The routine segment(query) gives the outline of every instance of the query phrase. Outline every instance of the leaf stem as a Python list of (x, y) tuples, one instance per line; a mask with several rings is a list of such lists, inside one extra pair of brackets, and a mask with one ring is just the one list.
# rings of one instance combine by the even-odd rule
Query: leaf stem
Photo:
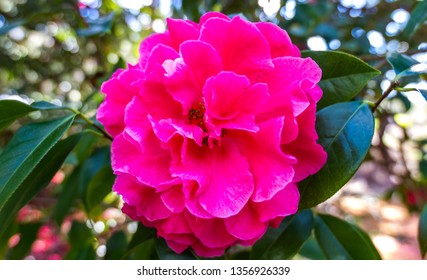
[(104, 129), (89, 119), (83, 114), (79, 111), (69, 107), (64, 107), (67, 109), (73, 112), (74, 113), (88, 124), (92, 126), (102, 134), (103, 136), (111, 141), (113, 141), (113, 140), (112, 136), (107, 133)]
[(397, 81), (392, 81), (388, 88), (386, 89), (379, 100), (375, 102), (375, 103), (372, 109), (371, 109), (373, 114), (374, 113), (383, 100), (387, 98), (394, 89), (395, 89), (399, 86), (399, 82)]

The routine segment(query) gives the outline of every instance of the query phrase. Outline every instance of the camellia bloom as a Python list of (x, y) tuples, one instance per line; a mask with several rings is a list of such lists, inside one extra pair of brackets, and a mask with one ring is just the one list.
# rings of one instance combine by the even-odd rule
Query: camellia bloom
[(236, 244), (251, 245), (263, 235), (269, 226), (277, 227), (284, 217), (295, 213), (298, 209), (299, 193), (296, 183), (319, 170), (326, 160), (326, 154), (320, 145), (316, 143), (315, 118), (316, 104), (323, 93), (317, 84), (321, 77), (321, 70), (311, 58), (302, 58), (285, 31), (270, 23), (251, 23), (237, 16), (231, 19), (220, 13), (206, 13), (197, 24), (188, 20), (167, 19), (168, 31), (150, 36), (141, 43), (139, 62), (115, 73), (101, 88), (106, 97), (99, 110), (97, 118), (114, 138), (112, 145), (112, 166), (117, 178), (113, 188), (124, 200), (123, 212), (147, 226), (156, 228), (158, 233), (175, 252), (179, 253), (190, 247), (200, 256), (217, 256), (223, 254), (225, 249)]

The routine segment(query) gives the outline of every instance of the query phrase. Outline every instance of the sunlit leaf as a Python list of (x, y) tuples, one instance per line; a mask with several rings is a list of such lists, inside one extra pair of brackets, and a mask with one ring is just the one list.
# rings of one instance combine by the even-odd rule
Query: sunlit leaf
[(328, 199), (347, 183), (359, 167), (369, 150), (374, 131), (374, 118), (368, 105), (362, 102), (356, 101), (335, 104), (323, 109), (317, 113), (316, 126), (316, 130), (319, 136), (318, 142), (323, 146), (328, 155), (327, 162), (319, 172), (309, 177), (299, 184), (301, 194), (300, 209), (309, 208), (314, 206)]
[(322, 78), (319, 84), (323, 91), (323, 95), (317, 106), (318, 110), (330, 105), (340, 102), (350, 101), (364, 88), (368, 81), (369, 81), (380, 74), (380, 71), (372, 67), (353, 55), (336, 51), (304, 51), (300, 54), (304, 57), (310, 57), (319, 65), (322, 71)]
[(419, 64), (420, 62), (407, 55), (398, 53), (393, 53), (387, 56), (388, 63), (389, 62), (390, 63), (394, 70), (397, 76), (401, 73), (415, 65)]
[(313, 215), (311, 210), (304, 210), (294, 215), (286, 218), (281, 224), (279, 228), (270, 228), (264, 236), (253, 246), (251, 254), (251, 259), (290, 259), (296, 254), (304, 243), (310, 236), (313, 226)]
[(329, 259), (340, 260), (344, 259), (348, 260), (352, 259), (359, 260), (377, 260), (382, 259), (380, 255), (367, 234), (355, 225), (349, 223), (338, 218), (328, 215), (319, 215), (321, 214), (315, 216), (315, 236), (317, 241), (325, 256)]
[(22, 117), (26, 115), (31, 112), (37, 110), (33, 108), (25, 103), (14, 100), (0, 100), (0, 131), (5, 128), (7, 127), (17, 119)]

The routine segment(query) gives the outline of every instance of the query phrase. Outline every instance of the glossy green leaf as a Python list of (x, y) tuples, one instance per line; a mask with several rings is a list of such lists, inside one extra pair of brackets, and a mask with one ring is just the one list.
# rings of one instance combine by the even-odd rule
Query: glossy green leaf
[(112, 190), (112, 187), (115, 180), (115, 177), (112, 170), (109, 161), (107, 164), (98, 171), (91, 179), (85, 193), (85, 199), (84, 199), (86, 207), (89, 212), (101, 203), (107, 194), (108, 195)]
[(374, 131), (374, 118), (368, 105), (362, 102), (356, 101), (335, 104), (323, 109), (317, 113), (316, 126), (316, 130), (319, 136), (318, 142), (324, 148), (328, 155), (326, 163), (319, 172), (309, 177), (299, 184), (301, 194), (300, 209), (309, 208), (315, 206), (329, 198), (347, 183), (357, 170), (361, 164), (369, 150)]
[(34, 168), (24, 181), (18, 185), (17, 185), (15, 190), (4, 205), (0, 212), (0, 232), (4, 230), (10, 223), (21, 208), (26, 204), (39, 192), (48, 185), (51, 180), (62, 165), (65, 159), (77, 143), (80, 137), (80, 134), (76, 134), (58, 142), (43, 158)]
[(180, 254), (178, 254), (171, 250), (163, 238), (157, 238), (156, 241), (156, 252), (160, 260), (194, 260), (197, 258), (188, 250), (187, 250)]
[(420, 27), (427, 19), (427, 1), (423, 0), (425, 1), (417, 1), (415, 6), (412, 11), (408, 21), (403, 32), (403, 36), (406, 40), (407, 39), (411, 38), (417, 31)]
[(0, 131), (7, 127), (19, 118), (26, 116), (29, 113), (38, 110), (64, 109), (64, 108), (44, 101), (32, 103), (31, 105), (15, 100), (0, 100)]
[[(10, 201), (16, 194), (25, 193), (25, 198), (19, 200), (23, 202), (28, 198), (27, 196), (37, 191), (41, 184), (38, 187), (30, 182), (36, 180), (32, 177), (38, 175), (33, 172), (44, 168), (37, 167), (43, 159), (56, 144), (68, 129), (71, 125), (74, 119), (75, 115), (70, 115), (57, 119), (46, 122), (30, 124), (19, 129), (16, 133), (0, 156), (0, 216), (3, 217), (7, 216), (5, 212), (9, 213), (11, 207), (16, 208), (17, 201), (14, 200)], [(57, 155), (50, 155), (43, 163), (49, 162), (49, 164), (54, 165), (49, 158), (57, 159)], [(45, 178), (38, 178), (38, 183), (45, 183)], [(31, 191), (22, 189), (31, 184)], [(33, 176), (26, 180), (31, 173)], [(17, 196), (16, 199), (21, 197)], [(4, 226), (0, 224), (0, 227)]]
[(106, 33), (110, 31), (115, 16), (114, 12), (110, 12), (107, 16), (98, 18), (93, 20), (89, 19), (90, 20), (86, 20), (87, 24), (89, 25), (88, 28), (76, 30), (77, 35), (83, 37), (87, 37), (97, 35), (101, 35)]
[(18, 244), (9, 251), (7, 258), (14, 260), (20, 260), (27, 256), (31, 249), (33, 243), (37, 238), (38, 232), (42, 224), (43, 223), (25, 223), (19, 224), (19, 228), (18, 230), (20, 234), (20, 240)]
[(25, 103), (14, 100), (0, 100), (0, 131), (5, 128), (7, 127), (17, 119), (22, 117), (26, 115), (31, 112), (37, 110), (33, 108)]
[(421, 254), (423, 259), (427, 252), (427, 204), (423, 209), (420, 215), (419, 221), (418, 234), (418, 240)]
[(356, 226), (338, 218), (328, 215), (318, 214), (315, 218), (315, 226), (314, 230), (316, 239), (325, 256), (329, 259), (340, 260), (380, 260), (381, 256), (380, 255), (367, 234)]
[(306, 240), (310, 237), (313, 226), (313, 215), (311, 210), (304, 210), (292, 216), (285, 219), (277, 229), (270, 228), (262, 238), (253, 246), (251, 254), (251, 259), (290, 259), (297, 253)]
[(319, 84), (323, 91), (323, 95), (317, 106), (318, 110), (330, 105), (340, 102), (350, 101), (360, 92), (367, 83), (369, 81), (380, 74), (380, 71), (372, 67), (356, 57), (346, 53), (335, 51), (303, 51), (301, 56), (312, 58), (320, 67), (322, 71), (322, 78)]
[(393, 53), (387, 56), (388, 63), (389, 62), (390, 63), (394, 70), (397, 76), (401, 73), (415, 65), (419, 64), (420, 62), (407, 55), (398, 53)]
[(116, 231), (107, 241), (106, 247), (107, 249), (105, 259), (110, 260), (118, 260), (122, 259), (126, 252), (128, 244), (126, 234), (122, 231)]

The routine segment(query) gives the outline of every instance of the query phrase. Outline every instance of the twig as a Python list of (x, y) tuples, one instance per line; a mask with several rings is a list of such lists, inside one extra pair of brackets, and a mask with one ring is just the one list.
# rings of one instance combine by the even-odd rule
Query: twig
[(372, 112), (374, 113), (382, 101), (387, 98), (392, 91), (397, 87), (399, 86), (399, 82), (397, 81), (392, 81), (388, 88), (385, 91), (381, 97), (377, 102), (375, 102), (373, 109), (372, 107)]

